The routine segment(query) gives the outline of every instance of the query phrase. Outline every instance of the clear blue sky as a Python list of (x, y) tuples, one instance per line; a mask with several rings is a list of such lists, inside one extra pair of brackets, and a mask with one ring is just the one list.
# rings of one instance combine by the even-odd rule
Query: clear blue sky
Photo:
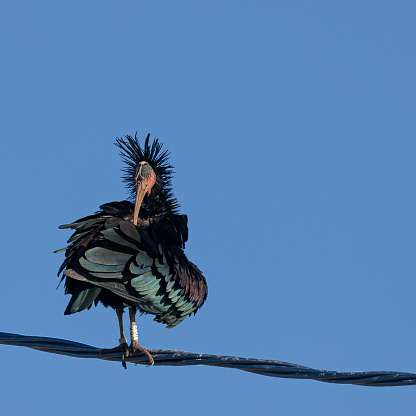
[[(147, 315), (139, 319), (140, 342), (147, 347), (288, 361), (316, 368), (345, 371), (388, 370), (416, 372), (415, 345), (416, 242), (415, 3), (410, 1), (257, 1), (125, 1), (98, 1), (85, 2), (29, 1), (3, 2), (0, 8), (0, 26), (2, 45), (0, 122), (2, 150), (0, 154), (2, 236), (1, 241), (2, 274), (0, 331), (59, 337), (104, 347), (115, 346), (118, 337), (116, 317), (112, 310), (99, 307), (71, 316), (62, 315), (68, 300), (55, 274), (64, 256), (51, 253), (64, 245), (70, 234), (57, 226), (96, 211), (102, 203), (126, 198), (119, 170), (122, 166), (113, 139), (136, 132), (159, 137), (170, 151), (177, 174), (173, 181), (175, 193), (189, 219), (190, 237), (186, 255), (204, 271), (210, 287), (207, 303), (198, 314), (170, 331)], [(320, 415), (409, 414), (416, 409), (416, 387), (372, 388), (268, 378), (232, 370), (211, 368), (122, 368), (120, 364), (56, 356), (22, 348), (1, 346), (1, 412), (8, 415), (96, 414), (243, 415)]]

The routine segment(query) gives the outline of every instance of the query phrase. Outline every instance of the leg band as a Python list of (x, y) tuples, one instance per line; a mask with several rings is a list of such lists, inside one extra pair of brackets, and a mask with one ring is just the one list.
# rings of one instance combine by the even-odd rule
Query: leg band
[(130, 335), (131, 341), (138, 341), (138, 332), (137, 325), (135, 324), (130, 326)]
[(120, 345), (125, 344), (127, 344), (128, 343), (126, 337), (123, 337), (119, 339), (119, 343)]

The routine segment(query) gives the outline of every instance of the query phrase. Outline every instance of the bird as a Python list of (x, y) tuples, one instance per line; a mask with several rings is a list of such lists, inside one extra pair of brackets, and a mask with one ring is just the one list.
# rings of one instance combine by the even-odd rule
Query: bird
[[(122, 138), (116, 138), (115, 144), (119, 149), (121, 158), (125, 165), (122, 177), (128, 191), (128, 198), (123, 201), (116, 201), (103, 204), (97, 212), (68, 224), (60, 225), (59, 229), (71, 229), (75, 230), (67, 242), (70, 245), (54, 252), (65, 252), (65, 259), (57, 272), (65, 286), (65, 294), (72, 295), (63, 314), (68, 315), (90, 309), (92, 305), (102, 304), (115, 310), (118, 320), (120, 335), (118, 346), (103, 352), (123, 352), (123, 357), (138, 354), (146, 355), (151, 366), (155, 361), (147, 349), (138, 343), (136, 312), (155, 315), (154, 320), (173, 328), (201, 308), (207, 297), (208, 290), (206, 280), (199, 268), (186, 257), (184, 250), (188, 235), (187, 216), (179, 213), (180, 205), (174, 196), (171, 183), (173, 167), (169, 162), (170, 154), (156, 137), (150, 145), (150, 133), (141, 148), (137, 133), (133, 136), (127, 135)], [(125, 335), (122, 319), (125, 307), (129, 310), (130, 328), (130, 346)]]

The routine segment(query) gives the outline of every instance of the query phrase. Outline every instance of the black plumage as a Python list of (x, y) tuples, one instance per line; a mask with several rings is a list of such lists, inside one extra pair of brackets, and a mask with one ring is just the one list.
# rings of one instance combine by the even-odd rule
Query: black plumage
[[(64, 314), (71, 314), (101, 303), (116, 310), (120, 320), (120, 310), (127, 306), (134, 312), (137, 308), (140, 312), (154, 314), (156, 321), (167, 324), (169, 328), (177, 325), (189, 315), (196, 312), (203, 304), (207, 295), (206, 281), (198, 267), (188, 260), (183, 251), (188, 237), (187, 216), (179, 214), (179, 205), (173, 195), (171, 185), (172, 167), (168, 162), (170, 153), (162, 150), (162, 145), (156, 138), (150, 146), (148, 134), (142, 149), (136, 136), (116, 140), (116, 144), (121, 150), (121, 156), (126, 165), (123, 178), (132, 198), (136, 200), (136, 204), (130, 201), (110, 202), (101, 206), (99, 212), (58, 228), (70, 228), (76, 230), (68, 241), (69, 246), (59, 251), (65, 251), (65, 259), (57, 274), (63, 273), (62, 280), (65, 280), (66, 293), (72, 295)], [(130, 320), (134, 325), (134, 317)]]

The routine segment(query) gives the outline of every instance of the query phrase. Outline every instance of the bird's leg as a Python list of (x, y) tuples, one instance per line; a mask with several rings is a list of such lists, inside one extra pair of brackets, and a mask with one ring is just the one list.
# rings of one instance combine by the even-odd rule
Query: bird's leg
[(124, 360), (124, 355), (128, 356), (129, 354), (129, 349), (127, 340), (124, 333), (122, 315), (123, 317), (123, 308), (122, 306), (115, 308), (117, 316), (119, 325), (120, 335), (119, 344), (117, 347), (110, 349), (104, 349), (103, 348), (102, 353), (107, 353), (122, 352), (124, 353), (123, 358), (122, 364), (125, 369), (126, 369), (126, 364)]
[(117, 317), (118, 319), (120, 333), (119, 346), (124, 350), (122, 351), (127, 351), (128, 347), (128, 343), (124, 333), (122, 315), (123, 317), (123, 307), (117, 307), (116, 310)]
[[(123, 322), (122, 318), (123, 314), (123, 307), (116, 307), (116, 312), (118, 320), (120, 333), (119, 345), (118, 349), (119, 347), (127, 356), (128, 354), (128, 345), (127, 340), (124, 333)], [(124, 354), (122, 364), (124, 368), (125, 370), (126, 368), (126, 363), (124, 360)]]
[(145, 354), (148, 358), (150, 363), (149, 366), (154, 364), (154, 360), (152, 356), (145, 347), (139, 345), (138, 340), (138, 333), (137, 326), (135, 321), (136, 309), (135, 307), (129, 307), (130, 329), (130, 336), (131, 340), (130, 349), (130, 353), (133, 355), (139, 353)]

